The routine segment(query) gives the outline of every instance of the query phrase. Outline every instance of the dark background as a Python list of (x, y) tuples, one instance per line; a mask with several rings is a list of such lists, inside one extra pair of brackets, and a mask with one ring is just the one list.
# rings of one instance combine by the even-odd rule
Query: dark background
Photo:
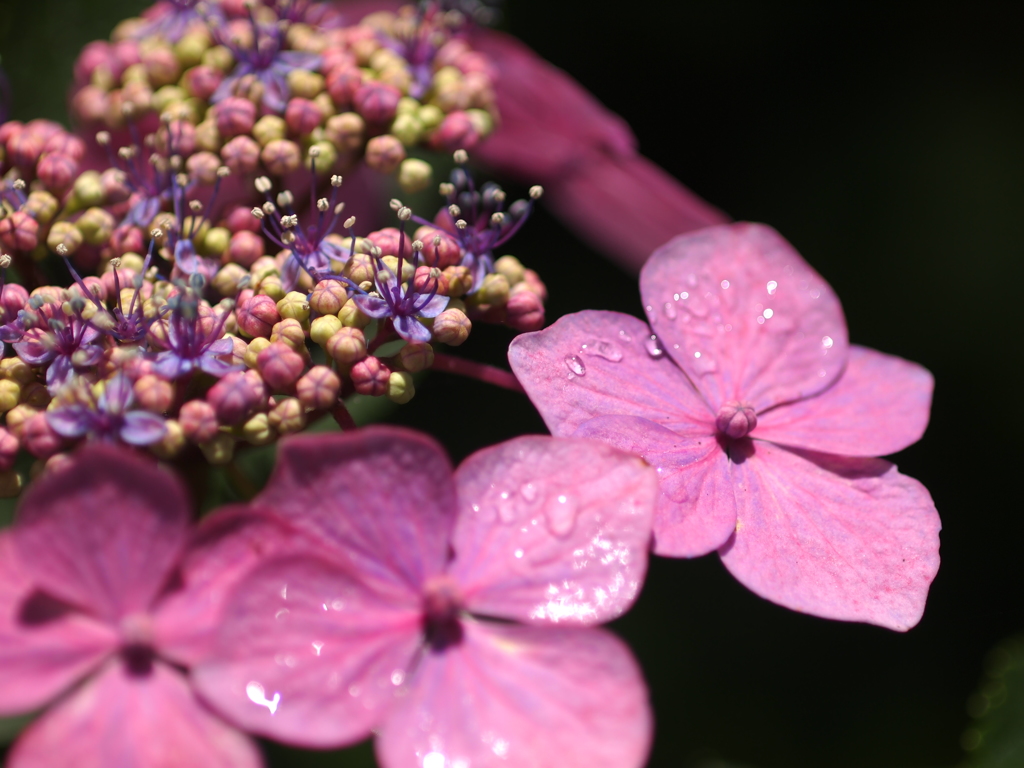
[[(943, 518), (942, 563), (922, 624), (906, 634), (809, 618), (766, 603), (736, 584), (713, 555), (696, 561), (654, 560), (644, 593), (634, 610), (616, 625), (639, 656), (650, 684), (658, 723), (652, 766), (748, 765), (757, 768), (801, 766), (951, 768), (965, 759), (960, 737), (970, 723), (965, 703), (983, 675), (986, 655), (998, 642), (1024, 629), (1021, 558), (1024, 506), (1019, 499), (1022, 415), (1020, 305), (1024, 234), (1024, 4), (879, 5), (649, 2), (614, 4), (563, 0), (509, 0), (503, 26), (570, 73), (633, 126), (642, 151), (733, 217), (771, 223), (828, 279), (844, 302), (852, 340), (923, 363), (937, 378), (932, 424), (922, 442), (894, 458), (902, 470), (926, 483)], [(15, 91), (14, 116), (65, 118), (64, 97), (72, 62), (81, 46), (142, 6), (129, 0), (0, 1), (0, 54)], [(525, 398), (436, 373), (396, 418), (440, 437), (457, 459), (482, 446), (543, 426)], [(551, 290), (550, 318), (588, 307), (640, 313), (636, 282), (587, 249), (542, 210), (511, 250), (541, 273)], [(475, 331), (463, 353), (500, 364), (508, 333)], [(295, 752), (275, 751), (275, 765), (364, 765), (365, 748), (300, 761)]]

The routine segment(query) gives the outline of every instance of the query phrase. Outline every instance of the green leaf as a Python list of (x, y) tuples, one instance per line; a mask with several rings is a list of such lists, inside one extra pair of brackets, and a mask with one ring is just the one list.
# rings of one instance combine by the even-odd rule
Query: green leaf
[(1024, 764), (1024, 636), (1018, 636), (1002, 643), (991, 652), (987, 661), (987, 673), (979, 688), (968, 700), (968, 711), (973, 721), (961, 737), (961, 743), (968, 755), (967, 764), (971, 768), (1018, 768)]

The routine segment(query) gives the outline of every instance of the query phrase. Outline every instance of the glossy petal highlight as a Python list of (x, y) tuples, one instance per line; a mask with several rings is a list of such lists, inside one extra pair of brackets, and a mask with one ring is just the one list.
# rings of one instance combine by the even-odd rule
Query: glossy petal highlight
[(629, 608), (643, 583), (657, 481), (654, 471), (641, 461), (593, 441), (524, 436), (478, 452), (462, 462), (456, 474), (460, 512), (452, 543), (456, 555), (448, 571), (462, 586), (468, 609), (474, 613), (529, 622), (590, 624), (612, 620)]
[(759, 595), (786, 607), (826, 618), (866, 622), (903, 631), (920, 621), (930, 584), (939, 568), (939, 518), (928, 492), (918, 481), (898, 473), (894, 465), (879, 459), (849, 458), (791, 451), (762, 441), (751, 441), (746, 459), (735, 468), (742, 475), (744, 492), (737, 494), (738, 518), (736, 537), (721, 550), (722, 562), (739, 581)]
[(381, 730), (377, 745), (378, 760), (388, 768), (415, 768), (464, 765), (479, 768), (526, 766), (533, 768), (637, 768), (644, 764), (651, 740), (651, 715), (641, 672), (624, 643), (603, 630), (466, 623), (465, 641), (441, 653), (425, 655), (410, 688)]

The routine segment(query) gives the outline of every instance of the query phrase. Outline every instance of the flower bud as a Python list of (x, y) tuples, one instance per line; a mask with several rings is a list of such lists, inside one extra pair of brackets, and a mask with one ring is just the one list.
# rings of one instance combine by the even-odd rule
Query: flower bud
[(480, 136), (470, 117), (463, 111), (458, 110), (449, 113), (431, 135), (430, 144), (434, 149), (451, 152), (460, 149), (473, 149), (479, 141)]
[[(22, 385), (27, 385), (36, 380), (35, 372), (23, 361), (17, 357), (10, 357), (0, 360), (0, 374), (3, 378), (12, 380)], [(4, 287), (4, 292), (6, 295), (8, 289), (14, 286), (9, 285)]]
[(325, 125), (324, 135), (340, 152), (354, 152), (363, 146), (366, 127), (365, 122), (359, 114), (352, 112), (345, 112), (328, 118)]
[(376, 266), (372, 258), (366, 254), (357, 252), (349, 260), (346, 264), (343, 270), (343, 274), (358, 285), (374, 279), (376, 271)]
[(219, 432), (209, 441), (199, 446), (208, 462), (212, 465), (217, 466), (227, 464), (232, 460), (234, 454), (235, 440), (232, 436), (223, 432)]
[(19, 440), (12, 435), (7, 429), (0, 427), (0, 472), (5, 473), (12, 469), (18, 453), (20, 446)]
[(191, 400), (181, 407), (178, 420), (184, 435), (187, 439), (195, 443), (206, 443), (218, 433), (219, 425), (213, 406), (205, 400)]
[(401, 162), (398, 175), (398, 183), (403, 192), (413, 194), (427, 189), (432, 184), (432, 167), (425, 161), (415, 158), (407, 158)]
[(309, 357), (305, 345), (306, 339), (306, 332), (302, 324), (294, 318), (286, 318), (274, 325), (270, 338), (271, 342), (282, 342), (304, 357)]
[(281, 434), (290, 434), (302, 430), (306, 424), (306, 417), (305, 410), (300, 401), (293, 397), (286, 397), (279, 401), (270, 411), (268, 415), (268, 420), (271, 426)]
[(390, 122), (395, 116), (399, 99), (402, 97), (402, 93), (394, 86), (378, 82), (372, 81), (358, 87), (353, 96), (352, 101), (356, 111), (368, 122), (380, 125)]
[(72, 184), (78, 173), (78, 162), (68, 156), (57, 153), (49, 153), (44, 155), (39, 162), (36, 171), (38, 179), (50, 190), (57, 194), (63, 194)]
[(279, 274), (270, 274), (259, 281), (259, 294), (268, 296), (273, 299), (275, 303), (281, 301), (285, 295), (285, 291)]
[(309, 299), (309, 307), (320, 315), (336, 315), (348, 299), (348, 293), (345, 285), (340, 280), (328, 279), (320, 282), (315, 285)]
[(457, 265), (462, 261), (462, 251), (457, 241), (448, 234), (432, 227), (423, 226), (416, 230), (414, 238), (424, 243), (422, 254), (423, 263), (429, 266), (435, 266), (443, 270), (449, 267)]
[(223, 80), (223, 73), (211, 67), (200, 64), (189, 69), (184, 74), (180, 82), (189, 95), (203, 101), (208, 101)]
[(265, 115), (257, 121), (253, 127), (252, 132), (253, 137), (258, 141), (261, 146), (265, 146), (272, 141), (285, 138), (288, 128), (284, 119), (277, 115)]
[(190, 155), (195, 151), (196, 143), (194, 125), (186, 120), (179, 118), (161, 126), (156, 135), (156, 148), (165, 154), (186, 156)]
[(298, 145), (291, 141), (284, 139), (279, 139), (270, 142), (264, 147), (260, 154), (262, 162), (270, 173), (276, 175), (285, 175), (299, 168), (301, 164), (301, 153)]
[(165, 461), (173, 459), (183, 451), (186, 445), (186, 438), (182, 426), (177, 420), (167, 419), (164, 423), (164, 432), (161, 438), (155, 442), (148, 445), (148, 449), (158, 458)]
[(173, 384), (152, 374), (148, 374), (141, 377), (134, 382), (133, 389), (135, 396), (141, 407), (148, 411), (158, 414), (167, 413), (173, 405), (175, 392)]
[(508, 301), (510, 290), (508, 280), (502, 275), (494, 273), (485, 276), (480, 288), (472, 297), (473, 303), (477, 305), (504, 306)]
[(433, 365), (434, 357), (434, 351), (430, 344), (426, 343), (421, 343), (411, 342), (402, 347), (398, 354), (398, 360), (404, 370), (414, 373), (428, 369)]
[(499, 274), (503, 275), (507, 280), (509, 285), (513, 286), (523, 281), (525, 276), (525, 269), (519, 260), (513, 256), (509, 255), (505, 255), (496, 260), (494, 266), (494, 271)]
[(413, 283), (415, 290), (419, 293), (435, 293), (441, 295), (448, 295), (449, 286), (447, 276), (435, 267), (420, 266), (416, 268)]
[(472, 327), (472, 323), (465, 313), (458, 309), (445, 309), (434, 320), (432, 331), (433, 337), (438, 341), (453, 346), (459, 346), (467, 339)]
[(236, 309), (236, 316), (239, 329), (242, 334), (251, 337), (269, 337), (273, 325), (281, 319), (275, 301), (268, 296), (260, 295), (255, 295)]
[(237, 264), (229, 263), (223, 267), (217, 272), (212, 281), (213, 287), (223, 296), (228, 297), (232, 297), (236, 295), (238, 291), (238, 287), (242, 279), (248, 274), (244, 268)]
[(95, 171), (85, 171), (76, 178), (73, 188), (74, 206), (77, 210), (103, 204), (105, 192), (102, 177)]
[(47, 247), (53, 252), (58, 252), (58, 247), (62, 246), (68, 255), (74, 254), (83, 243), (84, 239), (82, 233), (73, 223), (66, 221), (59, 221), (53, 224), (47, 237)]
[(397, 170), (406, 156), (405, 150), (401, 142), (395, 137), (389, 134), (373, 137), (367, 142), (365, 158), (366, 165), (375, 171), (386, 174), (390, 174)]
[(234, 174), (241, 175), (250, 174), (257, 169), (261, 153), (260, 146), (251, 136), (239, 135), (227, 142), (222, 148), (220, 154), (225, 164)]
[(256, 117), (256, 106), (249, 100), (235, 96), (230, 96), (217, 104), (213, 109), (217, 128), (219, 133), (222, 137), (228, 138), (250, 133), (255, 123)]
[(412, 374), (404, 371), (397, 371), (391, 373), (388, 380), (387, 393), (389, 399), (396, 403), (401, 404), (409, 402), (415, 394), (415, 388)]
[(443, 273), (447, 279), (449, 287), (448, 291), (448, 295), (454, 298), (458, 298), (464, 296), (472, 289), (473, 283), (473, 276), (468, 267), (462, 266), (451, 266), (443, 270)]
[(212, 152), (206, 151), (200, 151), (190, 156), (186, 162), (186, 169), (190, 177), (198, 181), (203, 184), (210, 185), (216, 183), (218, 171), (221, 166), (221, 160), (217, 155)]
[(257, 368), (266, 384), (274, 391), (287, 391), (292, 387), (302, 374), (305, 368), (305, 364), (303, 358), (285, 344), (275, 341), (257, 355)]
[(60, 451), (64, 446), (64, 439), (51, 428), (44, 412), (37, 412), (24, 422), (22, 429), (21, 439), (27, 451), (38, 459), (46, 459)]
[(16, 407), (20, 403), (22, 387), (19, 383), (10, 379), (0, 380), (0, 412), (6, 412)]
[(354, 301), (350, 299), (339, 311), (337, 315), (343, 326), (361, 329), (365, 328), (371, 322), (371, 318), (362, 312)]
[(326, 366), (314, 366), (296, 382), (296, 393), (300, 402), (305, 408), (313, 410), (327, 410), (336, 404), (341, 387), (341, 382), (337, 374)]
[(116, 224), (115, 217), (103, 208), (93, 207), (84, 212), (75, 225), (81, 233), (86, 243), (93, 245), (101, 245), (110, 238)]
[(719, 410), (716, 419), (716, 427), (720, 433), (735, 439), (744, 437), (757, 426), (757, 414), (752, 404), (733, 400), (725, 402)]
[(215, 122), (212, 117), (208, 117), (195, 127), (195, 135), (196, 149), (216, 153), (221, 151), (222, 141)]
[(310, 147), (305, 163), (305, 167), (310, 170), (316, 170), (318, 174), (326, 174), (331, 171), (338, 159), (338, 154), (333, 144), (328, 141), (324, 140), (315, 143)]
[(236, 231), (232, 236), (227, 250), (229, 260), (245, 268), (251, 268), (257, 260), (264, 255), (264, 242), (261, 236), (248, 230)]
[(41, 410), (47, 408), (52, 400), (52, 398), (44, 384), (37, 382), (32, 382), (22, 387), (21, 398), (21, 402)]
[(295, 97), (290, 100), (286, 107), (284, 118), (290, 133), (299, 136), (305, 136), (309, 134), (316, 128), (320, 126), (324, 119), (324, 115), (319, 106), (310, 99)]
[(367, 354), (366, 342), (363, 332), (357, 328), (347, 327), (342, 327), (327, 340), (325, 350), (329, 356), (341, 365), (348, 365), (363, 360)]
[(310, 338), (317, 344), (322, 347), (326, 347), (328, 340), (342, 328), (342, 324), (336, 315), (324, 315), (313, 320), (310, 326)]
[(16, 211), (0, 220), (0, 243), (6, 251), (32, 251), (38, 244), (38, 223), (26, 211)]
[(155, 46), (145, 50), (140, 50), (141, 61), (145, 65), (149, 81), (153, 86), (157, 87), (176, 82), (179, 78), (181, 73), (181, 67), (171, 48), (162, 46)]
[[(266, 398), (266, 389), (258, 375), (252, 372), (234, 371), (221, 378), (209, 391), (206, 396), (207, 402), (213, 407), (217, 420), (223, 424), (233, 425), (241, 423), (251, 412), (259, 410)], [(247, 374), (253, 373), (254, 379)]]
[(208, 257), (220, 259), (224, 253), (229, 249), (231, 234), (229, 230), (223, 227), (212, 227), (203, 234), (199, 249), (200, 253)]
[(294, 69), (288, 73), (287, 78), (289, 92), (294, 96), (308, 99), (312, 99), (324, 89), (325, 85), (325, 80), (322, 75), (302, 69)]
[(261, 337), (257, 337), (248, 344), (242, 360), (246, 366), (251, 369), (256, 369), (258, 354), (271, 345), (269, 338)]
[(388, 390), (391, 371), (377, 357), (369, 356), (353, 365), (349, 375), (356, 391), (360, 394), (377, 397), (387, 394)]
[(539, 330), (543, 327), (545, 319), (545, 307), (539, 296), (527, 289), (513, 290), (506, 305), (506, 324), (519, 331), (534, 331)]

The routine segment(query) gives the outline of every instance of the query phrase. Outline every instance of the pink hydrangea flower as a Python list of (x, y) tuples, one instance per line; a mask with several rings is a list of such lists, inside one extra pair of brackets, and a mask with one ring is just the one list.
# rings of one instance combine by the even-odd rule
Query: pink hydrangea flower
[(289, 540), (279, 523), (250, 514), (242, 521), (231, 515), (215, 515), (195, 534), (191, 531), (189, 506), (183, 486), (167, 473), (121, 449), (93, 444), (30, 486), (18, 510), (14, 526), (0, 534), (0, 692), (0, 715), (31, 711), (54, 702), (14, 743), (7, 765), (11, 768), (54, 767), (99, 768), (256, 767), (263, 763), (254, 743), (207, 709), (194, 695), (187, 677), (180, 669), (205, 652), (225, 591), (260, 550)]
[(510, 364), (554, 435), (590, 436), (641, 455), (658, 469), (661, 493), (654, 523), (654, 552), (686, 558), (718, 550), (725, 565), (744, 585), (765, 598), (794, 609), (828, 618), (864, 621), (904, 631), (919, 621), (938, 563), (939, 518), (926, 488), (874, 456), (889, 455), (919, 440), (928, 422), (933, 379), (924, 368), (902, 359), (849, 344), (842, 308), (831, 288), (776, 231), (762, 225), (740, 224), (714, 227), (672, 240), (653, 254), (641, 272), (640, 288), (650, 326), (629, 315), (591, 310), (563, 317), (547, 330), (518, 337), (509, 350)]
[(204, 698), (245, 729), (303, 746), (321, 748), (350, 744), (377, 732), (377, 755), (385, 768), (511, 765), (626, 768), (642, 765), (649, 747), (651, 720), (643, 676), (625, 646), (610, 633), (589, 626), (617, 617), (631, 604), (643, 580), (657, 481), (651, 468), (595, 441), (524, 437), (476, 453), (453, 473), (441, 447), (422, 435), (393, 428), (367, 428), (356, 433), (298, 438), (282, 444), (274, 476), (252, 504), (255, 511), (282, 516), (316, 542), (317, 549), (298, 556), (271, 558), (244, 578), (227, 606), (217, 648), (193, 673)]

